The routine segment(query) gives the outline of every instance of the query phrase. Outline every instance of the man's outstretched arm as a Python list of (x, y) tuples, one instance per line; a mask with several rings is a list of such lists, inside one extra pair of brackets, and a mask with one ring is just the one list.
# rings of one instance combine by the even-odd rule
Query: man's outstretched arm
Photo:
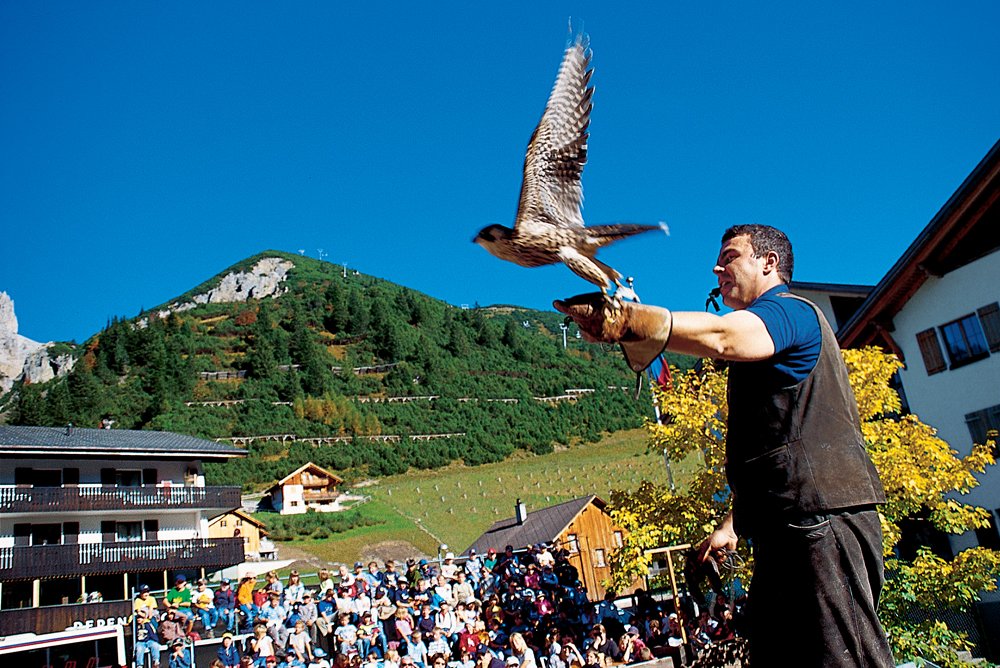
[(613, 343), (642, 344), (648, 349), (658, 348), (649, 360), (664, 349), (689, 355), (734, 361), (756, 361), (770, 358), (775, 352), (774, 344), (762, 320), (756, 315), (747, 311), (733, 311), (722, 316), (698, 312), (672, 312), (661, 307), (622, 301), (618, 309), (613, 308), (601, 293), (591, 293), (553, 302), (553, 306), (559, 311), (573, 318), (589, 340)]

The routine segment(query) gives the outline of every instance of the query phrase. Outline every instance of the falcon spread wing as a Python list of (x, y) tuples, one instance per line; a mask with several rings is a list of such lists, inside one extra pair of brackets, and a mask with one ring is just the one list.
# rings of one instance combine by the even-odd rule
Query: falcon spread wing
[(516, 234), (531, 234), (538, 230), (537, 226), (583, 227), (582, 208), (583, 192), (580, 178), (587, 159), (588, 132), (594, 88), (588, 87), (593, 71), (590, 67), (591, 54), (588, 37), (581, 33), (566, 50), (559, 72), (541, 119), (532, 136), (527, 149), (523, 170), (523, 181), (514, 229)]

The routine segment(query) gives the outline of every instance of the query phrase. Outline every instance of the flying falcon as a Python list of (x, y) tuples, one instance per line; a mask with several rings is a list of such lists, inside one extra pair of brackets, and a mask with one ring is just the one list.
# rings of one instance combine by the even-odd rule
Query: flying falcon
[(580, 178), (587, 159), (587, 143), (594, 88), (589, 84), (593, 71), (590, 67), (591, 54), (588, 35), (580, 33), (567, 48), (544, 112), (528, 144), (523, 169), (523, 179), (518, 208), (513, 229), (496, 224), (483, 228), (473, 240), (496, 257), (527, 267), (535, 267), (562, 262), (577, 275), (598, 286), (605, 295), (612, 285), (618, 286), (615, 295), (636, 298), (631, 289), (621, 283), (622, 273), (595, 258), (598, 249), (620, 239), (651, 230), (666, 229), (665, 225), (614, 224), (585, 227), (582, 215), (582, 187)]

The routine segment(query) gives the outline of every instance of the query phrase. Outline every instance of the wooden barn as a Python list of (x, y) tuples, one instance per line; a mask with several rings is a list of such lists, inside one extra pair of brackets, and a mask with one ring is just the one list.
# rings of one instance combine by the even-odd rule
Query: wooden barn
[(606, 590), (602, 583), (610, 578), (610, 554), (622, 546), (624, 534), (622, 529), (613, 523), (605, 501), (594, 495), (589, 495), (528, 513), (525, 504), (518, 502), (513, 517), (496, 522), (467, 549), (465, 555), (474, 548), (480, 555), (492, 548), (501, 554), (509, 544), (517, 551), (539, 543), (547, 543), (567, 551), (567, 558), (577, 569), (591, 599), (597, 600), (604, 596)]
[(310, 461), (279, 481), (268, 490), (272, 507), (281, 514), (303, 514), (310, 508), (320, 512), (330, 512), (338, 509), (336, 501), (342, 495), (337, 488), (344, 480)]

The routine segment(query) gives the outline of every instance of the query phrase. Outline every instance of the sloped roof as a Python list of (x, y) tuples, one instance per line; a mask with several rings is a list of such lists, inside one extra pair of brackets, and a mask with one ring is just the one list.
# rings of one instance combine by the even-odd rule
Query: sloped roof
[(209, 523), (211, 525), (230, 515), (234, 515), (239, 517), (245, 521), (259, 528), (263, 535), (268, 535), (265, 523), (246, 512), (241, 509), (236, 509), (225, 513), (221, 514), (211, 519)]
[(283, 485), (296, 475), (308, 469), (312, 469), (335, 480), (335, 484), (339, 484), (343, 483), (343, 479), (331, 472), (321, 467), (310, 461), (290, 473), (270, 487), (268, 491), (272, 490)]
[(517, 549), (525, 546), (554, 541), (584, 509), (592, 503), (603, 511), (607, 504), (597, 496), (592, 495), (578, 498), (546, 508), (532, 511), (528, 513), (524, 523), (519, 525), (514, 516), (496, 522), (471, 545), (467, 549), (464, 554), (474, 549), (480, 554), (492, 547), (501, 553), (506, 545), (512, 545)]
[(841, 347), (859, 347), (872, 344), (889, 346), (898, 350), (892, 339), (893, 317), (900, 312), (930, 276), (942, 276), (955, 269), (995, 251), (1000, 247), (1000, 140), (991, 149), (875, 287), (855, 314), (837, 333)]
[(810, 282), (793, 280), (789, 285), (790, 291), (795, 292), (798, 290), (818, 292), (833, 295), (865, 296), (870, 293), (874, 286), (869, 285), (819, 282)]
[(128, 454), (138, 457), (163, 458), (179, 458), (224, 459), (246, 456), (246, 452), (231, 445), (171, 432), (132, 430), (0, 425), (0, 457), (35, 455), (86, 456), (117, 456)]

